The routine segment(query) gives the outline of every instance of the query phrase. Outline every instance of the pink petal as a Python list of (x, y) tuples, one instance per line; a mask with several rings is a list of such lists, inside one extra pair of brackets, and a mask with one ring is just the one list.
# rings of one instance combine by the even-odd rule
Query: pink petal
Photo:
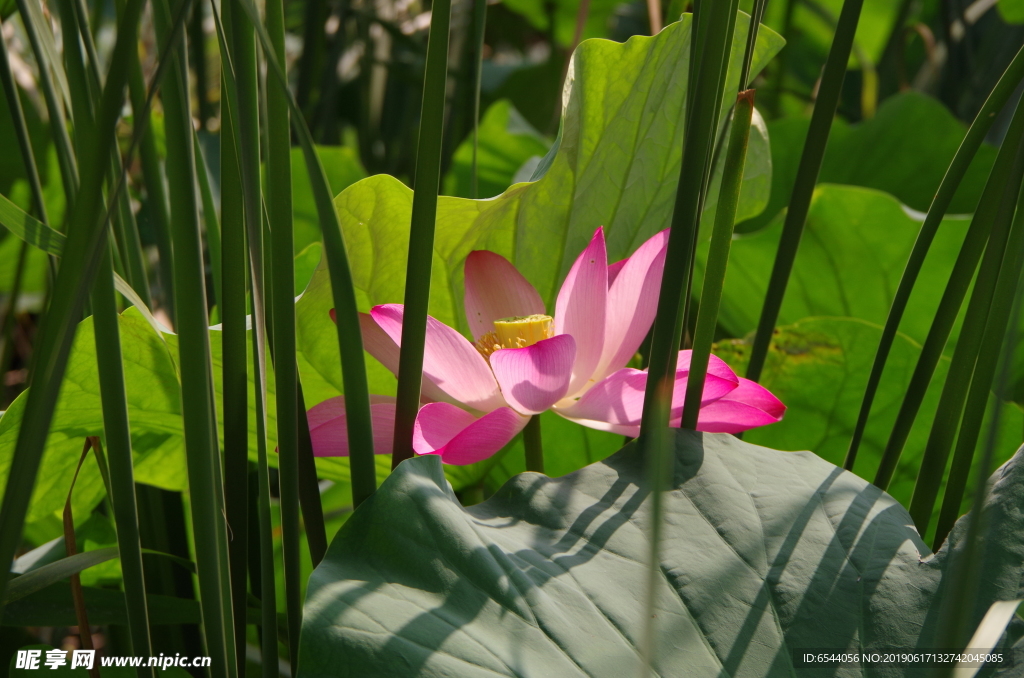
[(576, 341), (576, 357), (568, 392), (575, 394), (586, 388), (601, 360), (608, 295), (608, 273), (607, 256), (603, 228), (599, 226), (587, 247), (579, 256), (570, 270), (559, 292), (556, 302), (554, 321), (556, 334), (571, 334)]
[(490, 358), (490, 364), (506, 401), (519, 412), (525, 414), (538, 414), (546, 410), (566, 395), (576, 352), (576, 343), (572, 335), (562, 334), (520, 349), (502, 349), (494, 352)]
[(465, 292), (464, 303), (467, 320), (474, 338), (478, 340), (483, 336), (494, 331), (493, 321), (504, 318), (545, 313), (545, 306), (539, 294), (509, 261), (497, 254), (486, 250), (478, 250), (470, 253), (465, 262)]
[[(636, 426), (641, 422), (648, 372), (624, 367), (596, 384), (571, 406), (557, 408), (558, 413), (568, 418), (603, 422), (616, 426)], [(721, 399), (737, 388), (738, 378), (723, 360), (712, 355), (709, 361), (709, 367), (702, 396), (702, 407)], [(681, 351), (679, 355), (673, 393), (671, 418), (679, 418), (685, 398), (689, 371), (689, 351)]]
[[(764, 387), (750, 380), (740, 378), (738, 386), (724, 397), (701, 408), (698, 420), (697, 430), (707, 432), (735, 433), (753, 428), (775, 423), (781, 420), (787, 407)], [(677, 420), (673, 425), (679, 425)]]
[(448, 403), (433, 403), (424, 406), (418, 413), (413, 432), (413, 447), (417, 454), (439, 454), (444, 463), (459, 465), (471, 464), (487, 458), (500, 451), (530, 420), (507, 407), (501, 407), (479, 418), (468, 412)]
[[(370, 314), (358, 313), (364, 349), (397, 377), (398, 373), (400, 347), (381, 328), (373, 319)], [(423, 398), (429, 401), (452, 401), (451, 397), (443, 391), (432, 381), (425, 376), (422, 380), (421, 390)], [(331, 309), (331, 318), (336, 322), (334, 309)]]
[(610, 289), (619, 273), (627, 262), (629, 258), (613, 263), (608, 266), (608, 281), (609, 287)]
[[(349, 456), (349, 446), (347, 434), (347, 419), (344, 396), (336, 396), (320, 403), (309, 410), (307, 416), (315, 457)], [(379, 454), (391, 454), (393, 446), (395, 408), (395, 398), (387, 396), (370, 395), (371, 424), (374, 441), (374, 453)]]
[[(445, 393), (452, 398), (472, 408), (486, 412), (504, 405), (497, 383), (486, 360), (468, 340), (455, 330), (428, 316), (427, 320), (423, 364), (423, 373)], [(400, 346), (404, 308), (400, 303), (375, 306), (371, 311), (372, 318), (396, 345)]]
[(668, 231), (664, 230), (651, 237), (630, 257), (622, 262), (621, 268), (609, 284), (608, 301), (602, 357), (594, 376), (598, 379), (626, 365), (635, 354), (655, 320), (668, 239)]

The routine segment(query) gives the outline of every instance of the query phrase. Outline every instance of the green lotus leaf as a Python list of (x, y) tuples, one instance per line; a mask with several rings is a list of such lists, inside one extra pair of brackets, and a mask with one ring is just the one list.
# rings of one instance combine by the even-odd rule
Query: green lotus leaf
[[(651, 503), (641, 450), (634, 443), (606, 460), (556, 480), (530, 472), (515, 477), (487, 502), (464, 509), (454, 496), (436, 457), (408, 460), (347, 520), (309, 581), (300, 643), (299, 674), (303, 677), (376, 676), (624, 676), (639, 672), (648, 568)], [(930, 554), (903, 507), (881, 490), (809, 452), (782, 452), (741, 441), (728, 434), (674, 433), (674, 479), (664, 501), (663, 533), (654, 603), (656, 676), (803, 676), (794, 666), (794, 650), (816, 648), (928, 647), (935, 640), (937, 612), (953, 553), (965, 543), (962, 519), (939, 554)], [(975, 626), (992, 601), (1023, 597), (1019, 536), (1024, 528), (1024, 453), (1019, 453), (994, 476), (977, 598), (964, 613)], [(883, 666), (829, 668), (835, 676), (891, 676)]]

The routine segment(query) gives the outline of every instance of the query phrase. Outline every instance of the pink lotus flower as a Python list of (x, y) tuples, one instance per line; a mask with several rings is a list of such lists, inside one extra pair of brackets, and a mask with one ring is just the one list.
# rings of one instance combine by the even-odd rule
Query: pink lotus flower
[[(549, 410), (583, 425), (636, 437), (639, 432), (647, 372), (626, 367), (654, 322), (668, 239), (667, 230), (654, 235), (627, 259), (608, 266), (603, 228), (598, 228), (589, 244), (573, 264), (557, 296), (553, 316), (548, 315), (539, 293), (506, 259), (490, 251), (472, 251), (465, 263), (465, 311), (475, 342), (433, 318), (428, 316), (424, 356), (422, 396), (425, 403), (416, 418), (413, 447), (418, 454), (439, 454), (446, 464), (469, 464), (492, 456), (524, 428), (530, 417)], [(786, 407), (760, 384), (738, 377), (722, 359), (711, 355), (698, 420), (698, 431), (733, 433), (780, 421)], [(385, 303), (360, 316), (365, 349), (397, 375), (404, 306)], [(343, 456), (348, 454), (343, 398), (327, 400), (309, 411), (309, 423), (316, 456)], [(374, 395), (371, 401), (376, 452), (391, 453), (395, 399)], [(679, 351), (673, 396), (672, 425), (679, 426), (689, 370), (690, 351)]]

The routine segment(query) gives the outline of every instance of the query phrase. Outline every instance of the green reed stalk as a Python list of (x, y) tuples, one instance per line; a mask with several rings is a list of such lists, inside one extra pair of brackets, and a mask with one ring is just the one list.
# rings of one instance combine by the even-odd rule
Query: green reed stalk
[[(987, 528), (985, 512), (989, 476), (992, 470), (1003, 409), (997, 406), (991, 420), (974, 490), (973, 508), (969, 514), (964, 548), (949, 554), (952, 558), (949, 571), (949, 583), (942, 588), (943, 597), (936, 637), (938, 647), (963, 648), (967, 642), (972, 616), (968, 611), (973, 609), (980, 583), (979, 571), (982, 543)], [(1002, 343), (1002, 350), (995, 353), (1000, 357), (990, 360), (994, 364), (1002, 362), (998, 391), (1004, 392), (1010, 380), (1019, 324), (1021, 299), (1011, 302), (1011, 310), (1000, 318), (993, 317), (992, 332), (986, 338), (986, 346), (997, 349)], [(953, 675), (954, 665), (950, 664), (936, 673), (941, 678)], [(1007, 256), (1020, 258), (1019, 250)], [(998, 333), (998, 325), (1003, 325), (1004, 332)], [(1012, 274), (1004, 281), (1011, 285)], [(1013, 278), (1012, 284), (1015, 289), (1018, 281)], [(977, 437), (975, 432), (972, 448)]]
[[(233, 537), (228, 546), (229, 573), (232, 608), (235, 619), (244, 619), (246, 609), (249, 527), (249, 485), (239, 480), (248, 475), (248, 393), (246, 339), (246, 293), (248, 278), (243, 185), (238, 149), (237, 110), (230, 105), (234, 100), (235, 75), (226, 54), (222, 54), (220, 161), (221, 214), (220, 223), (221, 231), (220, 264), (221, 288), (217, 298), (222, 326), (222, 361), (225, 477), (230, 480), (225, 485), (225, 508)], [(236, 661), (240, 671), (244, 668), (245, 625), (236, 623), (235, 632)], [(234, 10), (230, 1), (222, 4), (226, 20), (225, 30), (233, 41), (231, 14)]]
[[(261, 603), (261, 654), (263, 678), (277, 678), (279, 657), (278, 648), (278, 619), (276, 609), (276, 569), (274, 559), (273, 529), (271, 509), (269, 467), (267, 455), (266, 418), (266, 367), (263, 348), (259, 344), (260, 338), (256, 332), (251, 332), (253, 347), (253, 367), (255, 375), (255, 409), (257, 428), (257, 521), (258, 529), (257, 538), (260, 564), (258, 577)], [(290, 656), (292, 675), (296, 675), (297, 647)], [(251, 288), (263, 284), (254, 277), (250, 277)], [(251, 310), (255, 318), (255, 302), (258, 295), (252, 295), (250, 299), (253, 306)], [(289, 616), (289, 646), (292, 636), (291, 620)], [(240, 658), (239, 671), (244, 676), (243, 662)], [(244, 657), (244, 644), (238, 650), (240, 657)], [(241, 581), (243, 588), (245, 581), (243, 576)], [(252, 588), (257, 588), (254, 580)]]
[(1024, 75), (1024, 49), (1021, 49), (1006, 69), (975, 118), (944, 176), (922, 225), (893, 300), (882, 334), (869, 377), (861, 407), (844, 463), (845, 470), (853, 470), (859, 448), (886, 362), (911, 294), (939, 226), (966, 172), (995, 119), (995, 114), (1002, 110)]
[[(225, 485), (225, 502), (228, 521), (233, 527), (233, 538), (228, 546), (229, 575), (232, 610), (236, 619), (244, 618), (247, 598), (247, 566), (249, 558), (250, 492), (249, 483), (239, 481), (249, 473), (248, 448), (248, 393), (246, 339), (246, 291), (250, 276), (247, 262), (246, 223), (245, 173), (239, 145), (251, 140), (240, 140), (236, 63), (241, 62), (246, 67), (242, 76), (252, 88), (255, 75), (255, 50), (251, 28), (239, 36), (235, 16), (237, 9), (232, 2), (222, 3), (225, 19), (224, 30), (231, 46), (225, 40), (221, 45), (221, 146), (221, 295), (218, 299), (222, 323), (223, 361), (224, 453), (225, 475), (229, 480)], [(235, 653), (240, 672), (244, 670), (245, 626), (235, 624)], [(256, 379), (259, 399), (263, 374), (259, 373)], [(266, 608), (269, 603), (263, 598), (260, 606)], [(275, 599), (268, 605), (277, 606)]]
[(300, 380), (297, 391), (299, 494), (303, 519), (303, 524), (312, 563), (314, 568), (321, 562), (326, 553), (328, 544), (316, 468), (308, 422), (306, 408)]
[[(96, 349), (106, 446), (109, 459), (110, 497), (113, 508), (132, 649), (133, 654), (148, 656), (153, 654), (148, 618), (143, 561), (136, 500), (129, 418), (123, 368), (110, 248), (106, 246), (92, 292)], [(139, 676), (154, 676), (154, 669), (141, 666)]]
[[(302, 614), (300, 560), (300, 512), (299, 493), (297, 368), (294, 289), (293, 229), (292, 218), (289, 109), (286, 96), (279, 88), (266, 88), (267, 132), (267, 206), (271, 235), (272, 287), (271, 296), (273, 313), (272, 320), (279, 456), (279, 485), (286, 608), (292, 674), (297, 676), (298, 644)], [(278, 63), (285, 64), (285, 37), (283, 0), (268, 0), (265, 6), (266, 29), (272, 41)]]
[[(693, 181), (693, 177), (707, 177), (721, 104), (722, 82), (727, 66), (737, 8), (737, 2), (701, 3), (698, 17), (692, 22), (691, 45), (691, 104), (687, 109), (681, 167), (656, 318), (653, 330), (641, 433), (641, 445), (647, 460), (652, 496), (652, 518), (648, 578), (644, 606), (644, 626), (641, 650), (641, 675), (649, 675), (653, 667), (655, 639), (653, 608), (656, 588), (660, 575), (659, 546), (662, 527), (663, 491), (670, 484), (673, 474), (673, 461), (668, 430), (677, 357), (684, 319), (682, 315), (693, 255), (693, 245), (698, 227), (705, 181)], [(701, 22), (707, 27), (703, 31), (696, 28)], [(699, 64), (693, 64), (698, 54)]]
[(413, 456), (412, 440), (414, 422), (419, 408), (428, 304), (440, 173), (442, 136), (447, 75), (447, 65), (451, 0), (439, 0), (432, 5), (431, 26), (428, 42), (414, 180), (414, 191), (404, 301), (404, 312), (397, 392), (392, 467)]
[[(147, 306), (151, 306), (147, 272), (143, 261), (141, 244), (135, 219), (127, 192), (118, 190), (110, 199), (118, 205), (113, 221), (120, 257), (124, 264), (125, 278)], [(67, 7), (69, 17), (74, 21), (88, 58), (85, 76), (85, 89), (89, 94), (89, 113), (100, 92), (99, 60), (88, 22), (88, 14), (82, 0), (65, 0), (60, 4)], [(120, 154), (115, 147), (111, 152), (110, 165), (110, 186), (112, 191), (122, 173)], [(79, 50), (73, 50), (76, 58), (82, 56)], [(76, 68), (82, 68), (82, 64), (76, 64)], [(132, 77), (129, 71), (129, 82)]]
[(754, 0), (754, 4), (750, 15), (750, 21), (741, 74), (739, 87), (742, 92), (748, 85), (750, 80), (750, 72), (753, 56), (755, 51), (759, 27), (764, 15), (768, 0)]
[[(1007, 244), (1004, 251), (990, 311), (984, 331), (972, 382), (969, 390), (935, 535), (934, 544), (936, 550), (942, 544), (958, 517), (976, 448), (997, 367), (1001, 343), (1005, 337), (1024, 263), (1024, 209), (1024, 190), (1017, 200), (1017, 209)], [(995, 403), (996, 417), (1002, 405), (997, 396)], [(983, 464), (979, 470), (986, 478), (988, 465)]]
[(723, 178), (705, 272), (701, 298), (693, 341), (690, 366), (681, 423), (682, 428), (696, 430), (701, 402), (726, 274), (736, 212), (739, 201), (754, 104), (754, 90), (745, 90), (738, 95), (734, 110), (724, 167)]
[(1018, 148), (1024, 141), (1024, 105), (1019, 104), (1005, 136), (990, 175), (937, 309), (885, 448), (873, 483), (884, 490), (888, 486), (925, 395), (932, 376), (941, 356), (988, 239), (1001, 204), (1001, 198), (1015, 172), (1015, 160)]
[(222, 251), (220, 225), (210, 181), (208, 168), (204, 153), (198, 137), (198, 133), (194, 132), (193, 137), (194, 154), (196, 159), (196, 171), (201, 200), (203, 221), (204, 225), (210, 264), (213, 290), (213, 302), (219, 305), (223, 294), (222, 283)]
[[(36, 3), (31, 0), (16, 0), (27, 36), (37, 63), (41, 66), (38, 70), (40, 88), (43, 93), (51, 123), (50, 130), (54, 143), (60, 169), (64, 191), (69, 207), (73, 204), (73, 195), (79, 184), (78, 169), (69, 134), (64, 122), (65, 118), (62, 101), (69, 99), (67, 82), (53, 42), (53, 37), (41, 11), (41, 3)], [(54, 76), (56, 76), (60, 91), (54, 87)]]
[[(940, 398), (939, 404), (921, 463), (909, 510), (920, 535), (926, 533), (967, 396), (976, 375), (976, 365), (988, 321), (992, 320), (992, 306), (998, 279), (1002, 277), (1001, 268), (1007, 251), (1021, 179), (1024, 175), (1024, 149), (1018, 148), (1014, 170), (1000, 200), (1001, 204), (995, 219), (977, 276)], [(1002, 313), (1010, 313), (1009, 302)]]
[[(131, 438), (118, 323), (117, 302), (114, 291), (111, 249), (106, 239), (100, 235), (100, 264), (93, 286), (91, 299), (104, 430), (110, 461), (107, 487), (113, 507), (124, 586), (132, 651), (142, 655), (152, 654), (146, 599), (145, 582), (135, 492)], [(91, 35), (83, 24), (84, 16), (70, 1), (61, 2), (65, 33), (65, 54), (71, 73), (89, 78), (92, 87), (76, 87), (72, 89), (73, 106), (76, 111), (76, 146), (84, 151), (86, 137), (95, 134), (94, 110), (98, 104), (99, 78), (94, 49), (91, 50), (91, 71), (86, 75), (78, 46), (68, 46), (67, 40), (77, 42), (74, 27), (91, 46)], [(110, 186), (114, 185), (119, 175), (115, 170), (118, 164), (108, 161)], [(144, 666), (141, 675), (153, 676), (152, 669)], [(111, 200), (116, 201), (119, 197), (111, 195)], [(116, 146), (109, 149), (116, 154)], [(119, 222), (124, 224), (123, 213)]]
[[(127, 76), (128, 50), (136, 49), (137, 28), (142, 8), (141, 0), (129, 0), (125, 13), (119, 22), (116, 41), (94, 128), (83, 147), (82, 166), (88, 168), (79, 198), (74, 204), (66, 248), (79, 255), (65, 258), (59, 269), (47, 313), (42, 319), (36, 341), (31, 371), (31, 384), (0, 510), (0, 562), (11, 562), (20, 543), (25, 517), (31, 497), (77, 324), (89, 289), (100, 263), (105, 224), (100, 219), (102, 212), (101, 188), (109, 151), (115, 140), (115, 124), (120, 113)], [(8, 579), (8, 568), (0, 568), (0, 602)]]
[(473, 23), (472, 42), (473, 50), (473, 133), (473, 147), (471, 173), (472, 180), (471, 197), (475, 199), (478, 198), (478, 155), (482, 68), (483, 50), (485, 36), (487, 0), (474, 0), (472, 17)]
[(863, 0), (846, 0), (843, 4), (830, 51), (826, 62), (785, 220), (762, 311), (752, 348), (746, 377), (757, 382), (760, 377), (796, 256), (825, 151), (832, 123), (837, 107), (861, 11)]
[[(269, 74), (287, 96), (293, 128), (298, 138), (310, 178), (321, 227), (336, 313), (336, 319), (347, 413), (353, 505), (357, 506), (375, 490), (376, 482), (368, 388), (358, 316), (358, 307), (349, 264), (330, 188), (321, 162), (316, 153), (311, 133), (289, 88), (287, 78), (276, 58), (272, 43), (259, 20), (259, 14), (251, 0), (240, 0), (240, 5), (252, 21), (264, 51)], [(215, 22), (218, 13), (214, 4)]]
[[(133, 134), (141, 139), (139, 152), (149, 214), (154, 231), (159, 260), (157, 269), (164, 308), (173, 320), (173, 256), (170, 237), (169, 208), (167, 201), (166, 181), (157, 148), (154, 133), (150, 124), (150, 113), (146, 104), (146, 89), (137, 51), (132, 53), (129, 68), (129, 91), (133, 114)], [(117, 0), (118, 12), (123, 11), (124, 0)]]
[[(5, 40), (0, 40), (0, 76), (12, 122), (33, 200), (36, 214), (44, 225), (50, 226), (43, 192), (29, 134), (16, 84), (12, 74)], [(0, 32), (4, 23), (0, 20)]]
[(169, 44), (170, 10), (167, 0), (158, 0), (153, 7), (161, 50), (173, 61), (161, 90), (164, 111), (174, 262), (176, 316), (179, 341), (182, 405), (196, 559), (207, 651), (212, 659), (211, 675), (217, 678), (230, 675), (234, 660), (231, 611), (225, 607), (222, 572), (228, 564), (221, 559), (227, 543), (226, 527), (218, 484), (221, 475), (214, 406), (211, 357), (207, 324), (205, 281), (195, 173), (195, 162), (189, 99), (187, 57), (183, 35)]

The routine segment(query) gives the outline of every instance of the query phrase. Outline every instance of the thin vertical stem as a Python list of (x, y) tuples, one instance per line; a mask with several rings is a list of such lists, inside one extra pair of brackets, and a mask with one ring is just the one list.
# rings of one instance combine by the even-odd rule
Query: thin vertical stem
[[(104, 247), (101, 264), (92, 291), (96, 351), (106, 445), (109, 456), (110, 497), (113, 507), (127, 612), (128, 624), (133, 654), (151, 656), (153, 652), (149, 626), (144, 573), (135, 489), (129, 419), (120, 340), (110, 247)], [(139, 676), (154, 676), (154, 670), (149, 667), (139, 667)]]
[(473, 97), (473, 148), (471, 173), (472, 181), (471, 196), (474, 200), (479, 197), (478, 184), (478, 154), (481, 93), (483, 50), (484, 45), (486, 22), (487, 0), (474, 0), (473, 11)]
[[(25, 517), (34, 486), (74, 335), (87, 292), (99, 267), (105, 223), (102, 219), (101, 186), (111, 146), (115, 140), (115, 124), (120, 111), (127, 77), (128, 49), (136, 49), (137, 27), (142, 7), (142, 0), (129, 0), (127, 9), (119, 22), (116, 41), (93, 132), (84, 146), (82, 165), (88, 169), (79, 199), (74, 203), (66, 248), (77, 256), (64, 258), (59, 269), (48, 311), (40, 324), (30, 373), (32, 380), (0, 510), (0, 562), (11, 562), (20, 543)], [(7, 568), (0, 568), (0, 602), (8, 579)]]
[[(266, 203), (271, 235), (271, 273), (272, 329), (276, 392), (279, 457), (279, 489), (287, 624), (292, 674), (297, 676), (298, 644), (302, 615), (300, 558), (300, 522), (298, 436), (298, 415), (293, 242), (291, 183), (290, 127), (287, 97), (278, 87), (266, 87), (267, 175)], [(286, 65), (283, 0), (268, 0), (265, 5), (266, 29), (272, 41), (278, 63)]]
[(941, 182), (917, 237), (892, 303), (874, 360), (844, 464), (845, 470), (853, 470), (859, 448), (882, 373), (912, 291), (939, 226), (966, 172), (995, 119), (995, 114), (1002, 109), (1024, 75), (1024, 49), (1021, 49), (1007, 68), (978, 113)]
[(431, 26), (428, 42), (417, 155), (405, 291), (396, 409), (392, 466), (412, 456), (413, 425), (419, 408), (425, 336), (433, 251), (437, 199), (439, 187), (442, 137), (446, 83), (451, 0), (436, 0), (432, 7)]
[(645, 455), (652, 499), (651, 529), (647, 584), (644, 605), (644, 627), (641, 642), (641, 676), (653, 673), (655, 641), (654, 601), (660, 574), (660, 545), (663, 490), (670, 486), (673, 475), (673, 460), (668, 433), (669, 418), (677, 359), (695, 240), (721, 103), (722, 84), (730, 52), (738, 2), (733, 2), (701, 3), (698, 15), (691, 23), (690, 103), (684, 118), (685, 131), (681, 166), (662, 282), (653, 332), (642, 422), (641, 447)]
[[(919, 533), (925, 536), (930, 522), (934, 505), (969, 391), (976, 378), (976, 365), (979, 359), (987, 322), (992, 320), (992, 306), (998, 280), (1006, 274), (1001, 272), (1005, 254), (1012, 245), (1009, 241), (1018, 194), (1024, 172), (1024, 149), (1018, 148), (1015, 173), (1000, 199), (1001, 204), (992, 229), (978, 273), (942, 391), (935, 417), (922, 459), (909, 510)], [(1004, 315), (1010, 311), (1008, 303)]]
[(765, 300), (752, 348), (746, 376), (753, 381), (759, 381), (800, 242), (842, 87), (862, 6), (864, 0), (845, 0), (824, 70), (788, 209)]
[(874, 484), (883, 489), (887, 487), (895, 471), (901, 454), (925, 395), (931, 378), (938, 363), (973, 277), (999, 211), (1004, 191), (1019, 168), (1015, 168), (1015, 159), (1020, 145), (1024, 143), (1024, 101), (1018, 106), (993, 166), (987, 183), (940, 301), (903, 399), (876, 473)]
[(525, 451), (526, 463), (526, 467), (527, 471), (539, 473), (544, 473), (544, 462), (540, 415), (533, 415), (523, 430), (523, 439)]
[(700, 407), (728, 263), (729, 254), (742, 181), (754, 104), (754, 89), (739, 93), (734, 111), (725, 162), (722, 183), (706, 267), (691, 356), (690, 368), (682, 415), (681, 427), (696, 430)]
[(171, 13), (168, 0), (154, 2), (154, 13), (161, 50), (173, 61), (161, 92), (164, 109), (173, 248), (176, 315), (180, 360), (182, 407), (196, 558), (207, 651), (212, 659), (211, 674), (216, 678), (234, 674), (233, 627), (231, 611), (224, 606), (225, 592), (222, 577), (227, 565), (221, 558), (226, 549), (227, 536), (219, 483), (221, 472), (214, 411), (211, 355), (207, 325), (206, 298), (196, 181), (188, 82), (187, 58), (183, 35), (170, 44), (169, 30)]
[[(234, 95), (228, 90), (233, 80), (227, 55), (222, 55), (221, 103), (220, 166), (221, 207), (220, 286), (217, 299), (222, 325), (222, 372), (225, 476), (229, 479), (224, 488), (227, 521), (232, 528), (228, 551), (231, 604), (235, 619), (244, 618), (247, 605), (247, 566), (250, 540), (249, 529), (249, 483), (240, 481), (248, 474), (248, 396), (246, 320), (246, 291), (248, 281), (243, 189), (238, 149), (237, 114), (229, 104)], [(236, 658), (241, 672), (244, 666), (245, 628), (240, 624), (235, 627)], [(236, 9), (230, 1), (222, 4), (225, 20), (225, 30), (233, 41), (232, 14)], [(253, 589), (258, 585), (254, 577)]]
[(326, 553), (328, 545), (313, 450), (306, 412), (306, 407), (300, 382), (297, 391), (299, 492), (305, 533), (313, 567), (319, 565)]

